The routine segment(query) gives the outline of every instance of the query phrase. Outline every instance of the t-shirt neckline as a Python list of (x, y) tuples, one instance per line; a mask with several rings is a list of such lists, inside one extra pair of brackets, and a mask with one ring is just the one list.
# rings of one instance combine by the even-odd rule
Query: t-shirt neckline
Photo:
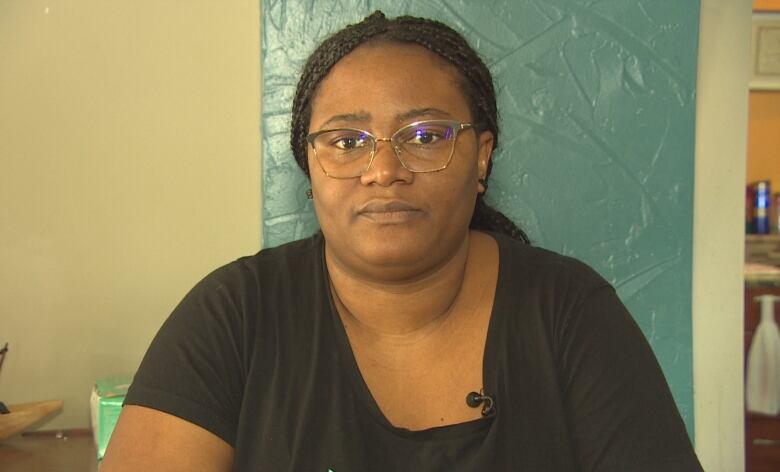
[[(489, 428), (500, 413), (500, 401), (496, 403), (494, 411), (485, 417), (460, 423), (434, 427), (422, 430), (412, 430), (394, 426), (382, 412), (362, 376), (347, 336), (345, 328), (336, 308), (331, 291), (324, 250), (325, 239), (320, 231), (317, 250), (324, 287), (328, 305), (325, 311), (329, 312), (335, 335), (340, 362), (346, 371), (352, 388), (358, 399), (374, 421), (384, 429), (397, 436), (414, 440), (447, 439), (471, 435)], [(483, 392), (496, 400), (498, 365), (497, 346), (502, 314), (507, 312), (503, 304), (506, 298), (506, 264), (502, 263), (502, 256), (505, 252), (504, 247), (506, 237), (500, 233), (486, 232), (497, 242), (499, 254), (499, 266), (494, 298), (483, 354)]]

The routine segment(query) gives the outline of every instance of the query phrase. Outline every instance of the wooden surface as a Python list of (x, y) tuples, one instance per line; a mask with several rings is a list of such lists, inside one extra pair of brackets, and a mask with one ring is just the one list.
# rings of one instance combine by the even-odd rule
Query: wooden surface
[(98, 466), (96, 451), (91, 432), (87, 431), (73, 431), (63, 433), (49, 432), (20, 435), (0, 441), (0, 471), (5, 472), (97, 472)]
[(776, 417), (767, 417), (748, 413), (746, 417), (748, 427), (746, 428), (747, 466), (747, 472), (778, 472), (780, 469), (780, 419)]
[(50, 401), (35, 402), (12, 405), (8, 405), (9, 414), (0, 415), (0, 440), (9, 438), (27, 429), (31, 426), (42, 421), (45, 418), (62, 409), (63, 404), (63, 400), (52, 400)]

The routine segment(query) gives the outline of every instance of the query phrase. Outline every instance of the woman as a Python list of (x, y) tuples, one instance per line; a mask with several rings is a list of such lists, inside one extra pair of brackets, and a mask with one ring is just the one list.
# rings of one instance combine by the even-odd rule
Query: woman
[(202, 281), (180, 304), (156, 337), (134, 380), (103, 465), (104, 470), (189, 470), (454, 471), (531, 470), (676, 471), (701, 470), (655, 358), (635, 323), (605, 281), (580, 262), (531, 247), (522, 231), (482, 202), (499, 134), (495, 96), (490, 72), (461, 36), (438, 22), (407, 17), (389, 20), (379, 12), (327, 39), (307, 61), (294, 101), (291, 145), (297, 161), (311, 179), (311, 194), (322, 231), (311, 238), (264, 251), (221, 268)]

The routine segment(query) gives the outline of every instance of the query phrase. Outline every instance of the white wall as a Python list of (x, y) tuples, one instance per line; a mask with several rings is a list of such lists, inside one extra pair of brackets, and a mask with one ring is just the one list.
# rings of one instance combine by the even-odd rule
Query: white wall
[(746, 167), (751, 0), (702, 0), (698, 65), (693, 265), (693, 318), (695, 447), (706, 472), (735, 472), (744, 470), (743, 338), (743, 288), (742, 269), (744, 249), (744, 191)]
[(8, 404), (62, 397), (66, 410), (45, 429), (88, 427), (87, 403), (91, 381), (100, 376), (134, 371), (154, 333), (177, 302), (196, 281), (218, 265), (260, 248), (260, 192), (259, 1), (0, 0), (0, 343), (11, 343), (0, 379), (0, 399)]

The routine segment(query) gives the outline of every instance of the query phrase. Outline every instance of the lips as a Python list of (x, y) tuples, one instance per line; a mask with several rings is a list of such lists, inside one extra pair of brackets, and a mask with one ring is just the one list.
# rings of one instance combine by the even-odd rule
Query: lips
[(396, 212), (415, 211), (419, 211), (419, 209), (410, 204), (403, 201), (395, 200), (372, 200), (361, 206), (358, 211), (359, 214), (370, 213), (385, 213)]
[(358, 211), (358, 215), (378, 223), (393, 224), (408, 222), (422, 214), (420, 209), (406, 202), (398, 200), (372, 200), (359, 207)]

